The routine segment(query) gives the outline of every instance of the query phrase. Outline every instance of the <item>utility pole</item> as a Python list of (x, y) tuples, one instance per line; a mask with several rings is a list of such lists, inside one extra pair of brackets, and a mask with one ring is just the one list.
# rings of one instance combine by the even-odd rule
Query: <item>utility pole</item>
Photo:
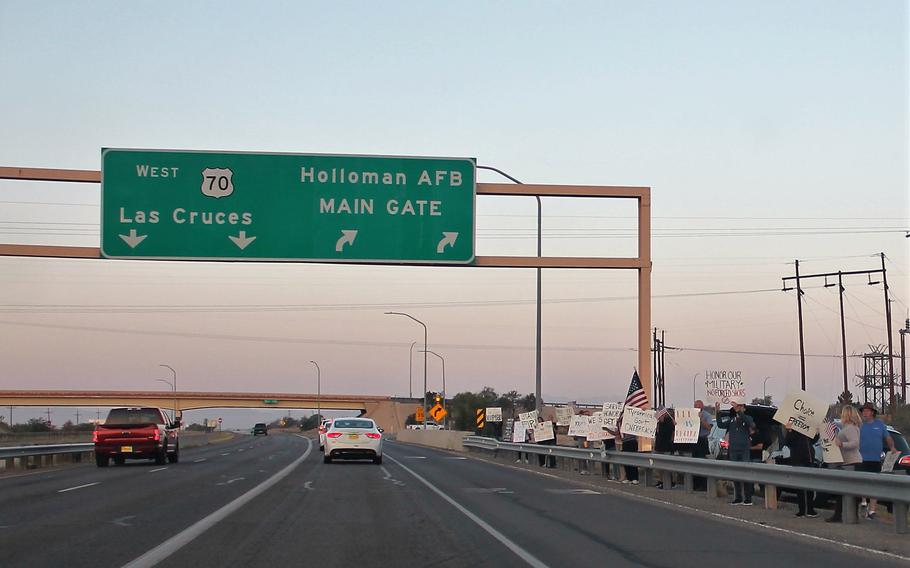
[[(888, 354), (892, 378), (893, 378), (893, 364), (891, 360), (892, 352), (890, 304), (887, 282), (885, 276), (884, 253), (881, 253), (882, 265), (881, 269), (830, 272), (804, 275), (799, 274), (799, 261), (795, 260), (795, 275), (782, 278), (784, 292), (795, 289), (787, 286), (788, 281), (795, 281), (795, 288), (797, 290), (799, 325), (800, 361), (801, 373), (801, 389), (806, 390), (805, 377), (805, 358), (802, 307), (801, 299), (803, 294), (801, 287), (801, 280), (820, 278), (825, 278), (825, 287), (831, 287), (836, 284), (828, 284), (828, 278), (838, 277), (841, 332), (843, 361), (842, 366), (844, 392), (849, 392), (847, 373), (847, 359), (843, 297), (845, 290), (843, 283), (843, 276), (860, 275), (867, 275), (870, 279), (869, 284), (873, 285), (878, 283), (871, 280), (871, 275), (881, 273), (883, 277), (889, 350)], [(891, 395), (891, 400), (894, 401), (893, 384), (892, 379)]]
[(49, 407), (46, 412), (47, 416), (47, 423), (50, 427), (51, 421), (51, 410)]
[(885, 253), (880, 253), (881, 259), (884, 294), (884, 299), (885, 303), (888, 341), (888, 370), (889, 374), (888, 378), (889, 388), (889, 413), (893, 414), (895, 403), (894, 380), (893, 355), (892, 327), (891, 310), (885, 264)]
[(78, 408), (77, 408), (75, 413), (76, 419), (76, 425), (80, 424), (80, 413)]
[(903, 404), (907, 405), (907, 382), (905, 340), (905, 335), (910, 332), (910, 318), (907, 318), (905, 322), (905, 328), (900, 330), (899, 329), (900, 338), (901, 352), (900, 356), (901, 360), (901, 400)]

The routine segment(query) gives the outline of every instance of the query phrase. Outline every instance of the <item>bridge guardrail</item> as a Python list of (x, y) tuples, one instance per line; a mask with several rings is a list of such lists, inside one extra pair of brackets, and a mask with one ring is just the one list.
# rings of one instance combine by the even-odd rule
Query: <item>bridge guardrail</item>
[(856, 496), (870, 497), (893, 502), (896, 533), (907, 534), (907, 514), (910, 501), (910, 476), (799, 467), (761, 463), (721, 461), (662, 454), (597, 450), (545, 445), (505, 442), (491, 438), (467, 435), (462, 442), (465, 447), (496, 452), (500, 450), (619, 465), (636, 467), (666, 473), (664, 487), (670, 487), (669, 473), (674, 472), (684, 475), (686, 489), (691, 491), (694, 476), (707, 477), (709, 494), (716, 495), (716, 481), (721, 480), (740, 481), (764, 484), (768, 486), (810, 490), (843, 496), (844, 522), (855, 522), (855, 516), (851, 518), (849, 512), (854, 509)]

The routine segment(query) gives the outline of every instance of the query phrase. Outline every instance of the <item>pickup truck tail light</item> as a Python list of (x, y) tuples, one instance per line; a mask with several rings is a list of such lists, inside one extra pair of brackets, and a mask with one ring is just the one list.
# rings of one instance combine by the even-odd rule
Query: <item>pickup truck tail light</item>
[(381, 434), (379, 433), (375, 433), (369, 432), (365, 434), (367, 435), (366, 436), (371, 439), (377, 439), (381, 438)]
[(910, 455), (905, 455), (900, 458), (898, 462), (901, 465), (910, 467)]
[(99, 435), (98, 430), (94, 430), (93, 433), (92, 438), (92, 442), (94, 443), (98, 443), (99, 439)]
[(338, 438), (342, 436), (342, 433), (340, 432), (331, 432), (327, 434), (328, 439), (329, 438), (333, 438), (332, 439)]
[(155, 441), (160, 441), (160, 431), (156, 429), (153, 434), (152, 439)]

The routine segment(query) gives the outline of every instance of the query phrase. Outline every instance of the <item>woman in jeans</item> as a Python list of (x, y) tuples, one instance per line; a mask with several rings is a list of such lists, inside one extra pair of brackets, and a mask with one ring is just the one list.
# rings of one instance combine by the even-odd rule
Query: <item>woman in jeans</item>
[[(860, 438), (860, 428), (862, 424), (862, 420), (857, 411), (852, 405), (845, 405), (841, 413), (841, 428), (834, 441), (840, 450), (843, 459), (843, 463), (831, 465), (835, 469), (855, 470), (857, 464), (863, 461), (859, 450)], [(834, 513), (826, 522), (842, 522), (842, 515), (843, 499), (839, 494), (836, 498), (836, 507)]]

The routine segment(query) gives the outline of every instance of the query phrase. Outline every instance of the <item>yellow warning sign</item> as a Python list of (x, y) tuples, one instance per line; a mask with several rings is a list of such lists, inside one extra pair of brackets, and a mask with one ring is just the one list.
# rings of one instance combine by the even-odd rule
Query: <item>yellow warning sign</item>
[(429, 411), (431, 417), (438, 423), (447, 415), (447, 411), (441, 406), (443, 405), (436, 403)]
[(419, 407), (416, 407), (415, 417), (415, 421), (418, 423), (423, 423), (425, 419), (424, 412), (424, 408), (421, 406), (417, 406)]

